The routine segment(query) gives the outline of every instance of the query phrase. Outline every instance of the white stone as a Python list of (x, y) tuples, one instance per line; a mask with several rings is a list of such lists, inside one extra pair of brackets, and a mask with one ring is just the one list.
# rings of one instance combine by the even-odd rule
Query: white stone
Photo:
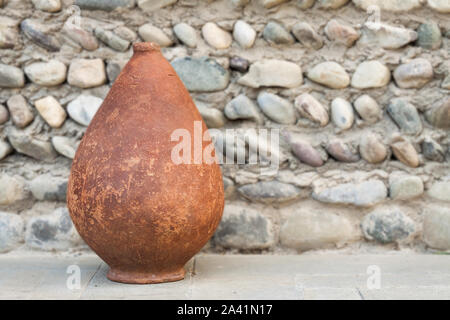
[(137, 0), (137, 3), (139, 7), (143, 10), (148, 12), (157, 10), (158, 9), (171, 5), (177, 2), (179, 0)]
[(156, 27), (149, 23), (143, 25), (139, 27), (138, 32), (140, 36), (144, 41), (157, 43), (160, 47), (167, 47), (173, 44), (172, 40), (159, 28)]
[(61, 127), (65, 120), (67, 116), (65, 110), (61, 106), (57, 100), (52, 96), (48, 96), (46, 97), (35, 101), (34, 104), (39, 113), (42, 117), (51, 127), (56, 128)]
[(382, 119), (382, 110), (378, 104), (373, 98), (366, 94), (364, 94), (356, 99), (354, 102), (354, 106), (357, 112), (361, 118), (369, 123), (373, 124)]
[(48, 12), (57, 12), (61, 10), (61, 4), (60, 0), (32, 0), (32, 2), (36, 9)]
[(389, 193), (391, 198), (397, 200), (406, 200), (414, 198), (423, 194), (424, 188), (423, 182), (421, 178), (416, 176), (400, 174), (391, 174), (389, 181), (390, 186), (389, 187)]
[(433, 9), (439, 12), (446, 13), (450, 13), (450, 1), (448, 0), (428, 0), (428, 5)]
[(4, 159), (7, 156), (11, 153), (12, 153), (13, 149), (10, 144), (6, 141), (2, 140), (0, 140), (0, 160)]
[(78, 123), (85, 126), (88, 126), (90, 122), (99, 108), (103, 102), (103, 100), (97, 97), (88, 95), (81, 95), (69, 103), (67, 107), (67, 111), (70, 117)]
[(391, 74), (389, 69), (385, 65), (378, 61), (367, 61), (360, 64), (353, 75), (351, 82), (352, 87), (359, 89), (363, 89), (376, 88), (386, 86), (389, 82), (391, 78)]
[(380, 47), (386, 49), (397, 49), (402, 47), (413, 41), (417, 40), (418, 36), (417, 32), (413, 30), (404, 28), (395, 27), (384, 23), (372, 22), (368, 22), (364, 24), (362, 30), (362, 34), (358, 44), (365, 45), (370, 45), (376, 47)]
[(23, 218), (16, 214), (4, 212), (0, 212), (0, 253), (4, 253), (12, 250), (19, 246), (23, 242), (24, 238), (23, 234), (24, 232), (24, 225)]
[(280, 235), (281, 244), (286, 247), (298, 249), (304, 251), (304, 250), (339, 247), (358, 238), (358, 234), (356, 229), (348, 219), (342, 216), (328, 212), (294, 211), (287, 219), (285, 223), (281, 226)]
[(175, 25), (173, 29), (176, 37), (183, 43), (189, 47), (194, 48), (197, 46), (197, 35), (195, 29), (189, 25), (185, 23), (180, 23), (176, 25)]
[(352, 106), (349, 102), (344, 99), (338, 97), (333, 100), (331, 104), (331, 114), (332, 120), (335, 125), (342, 130), (350, 129), (353, 124), (354, 120), (354, 114)]
[(444, 201), (450, 202), (450, 181), (443, 181), (439, 182), (435, 182), (431, 187), (428, 192), (428, 195), (435, 199), (439, 200)]
[(233, 36), (236, 41), (240, 46), (244, 48), (248, 48), (252, 47), (255, 41), (256, 37), (256, 31), (249, 24), (242, 20), (239, 20), (235, 23), (233, 31)]
[(70, 138), (62, 136), (54, 136), (51, 141), (53, 146), (58, 153), (70, 159), (73, 159), (75, 155), (77, 149), (77, 145)]
[(229, 32), (222, 29), (212, 22), (207, 22), (202, 28), (202, 33), (203, 37), (208, 44), (213, 47), (217, 49), (225, 49), (231, 46), (232, 42), (232, 37)]
[(57, 60), (51, 60), (48, 62), (40, 62), (34, 63), (29, 65), (24, 68), (25, 73), (30, 80), (34, 83), (44, 86), (55, 86), (60, 84), (64, 82), (66, 78), (67, 68), (65, 64)]
[(450, 250), (450, 209), (447, 207), (431, 205), (427, 205), (424, 210), (423, 235), (423, 239), (426, 244), (432, 248), (436, 249), (445, 250)]
[(324, 62), (317, 65), (307, 72), (307, 77), (313, 81), (334, 89), (339, 89), (346, 88), (350, 83), (350, 78), (348, 74), (342, 66), (335, 62)]
[(19, 176), (11, 176), (5, 173), (0, 173), (0, 205), (9, 205), (13, 204), (18, 201), (26, 199), (30, 193), (26, 189), (26, 185), (23, 179)]
[(294, 88), (301, 85), (303, 82), (303, 77), (301, 67), (292, 62), (273, 59), (267, 59), (265, 60), (258, 61), (250, 65), (249, 72), (238, 80), (239, 84), (254, 88), (258, 88), (262, 86), (269, 86), (290, 88)]
[(199, 101), (195, 101), (196, 106), (200, 113), (208, 128), (219, 128), (224, 126), (226, 121), (222, 111), (212, 107), (209, 107), (203, 103)]
[(106, 82), (106, 73), (104, 64), (102, 60), (97, 58), (98, 59), (74, 59), (71, 63), (69, 69), (67, 82), (71, 85), (82, 88), (89, 88), (99, 86)]
[(319, 124), (321, 127), (326, 126), (329, 122), (329, 116), (327, 111), (324, 106), (311, 95), (306, 92), (295, 99), (295, 106), (301, 115), (306, 118), (314, 122)]

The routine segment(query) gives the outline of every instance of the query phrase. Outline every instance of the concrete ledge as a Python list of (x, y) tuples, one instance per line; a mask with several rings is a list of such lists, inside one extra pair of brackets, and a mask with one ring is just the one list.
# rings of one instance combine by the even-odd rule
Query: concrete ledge
[[(187, 275), (184, 280), (171, 283), (151, 285), (129, 285), (112, 282), (106, 279), (107, 265), (94, 255), (62, 256), (52, 254), (14, 255), (0, 255), (0, 299), (222, 299), (352, 299), (450, 299), (450, 255), (416, 255), (412, 254), (372, 255), (342, 255), (330, 254), (290, 255), (198, 255), (186, 265)], [(79, 269), (79, 287), (74, 286), (77, 274)]]

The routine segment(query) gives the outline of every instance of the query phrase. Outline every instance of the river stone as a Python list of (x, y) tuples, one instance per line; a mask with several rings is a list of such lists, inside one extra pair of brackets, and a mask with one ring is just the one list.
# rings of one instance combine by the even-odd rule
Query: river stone
[(25, 79), (23, 71), (19, 68), (12, 66), (0, 63), (0, 87), (7, 88), (20, 88), (24, 87), (25, 83)]
[(84, 10), (94, 10), (111, 11), (117, 8), (123, 7), (127, 7), (130, 8), (134, 6), (134, 0), (79, 0), (75, 0), (74, 4)]
[(424, 49), (435, 50), (440, 48), (442, 43), (442, 37), (440, 29), (437, 23), (433, 21), (429, 21), (431, 22), (424, 23), (420, 25), (417, 31), (418, 33), (418, 37), (417, 44)]
[(104, 64), (103, 60), (96, 58), (98, 59), (76, 59), (72, 60), (69, 68), (67, 81), (70, 85), (84, 89), (99, 86), (106, 82), (106, 73)]
[(263, 36), (265, 40), (272, 44), (293, 44), (295, 41), (294, 37), (290, 34), (290, 32), (286, 30), (283, 26), (278, 23), (271, 21), (265, 27), (263, 31)]
[(359, 161), (360, 159), (359, 155), (351, 149), (352, 149), (349, 145), (349, 144), (343, 142), (343, 141), (334, 139), (336, 140), (333, 140), (328, 144), (326, 149), (328, 153), (332, 157), (336, 160), (339, 161), (346, 163), (351, 163)]
[(420, 88), (432, 80), (433, 76), (433, 68), (430, 62), (425, 59), (420, 58), (410, 61), (409, 63), (403, 64), (396, 68), (393, 74), (395, 80), (397, 85), (401, 88)]
[(233, 34), (233, 36), (236, 41), (243, 48), (251, 48), (253, 45), (255, 41), (256, 37), (256, 31), (246, 22), (242, 20), (238, 20), (234, 25)]
[(267, 218), (254, 209), (238, 205), (229, 204), (225, 206), (222, 219), (214, 235), (213, 240), (214, 244), (227, 248), (244, 249), (262, 249), (271, 247), (275, 242), (272, 224)]
[(106, 30), (100, 27), (96, 27), (94, 30), (94, 33), (96, 37), (108, 46), (115, 50), (120, 52), (124, 52), (127, 51), (130, 45), (130, 42), (121, 38), (118, 36), (113, 32), (109, 30)]
[(66, 22), (63, 27), (62, 31), (67, 37), (86, 50), (91, 51), (96, 50), (99, 46), (97, 38), (87, 31), (79, 27), (74, 24)]
[(182, 43), (191, 48), (195, 48), (197, 45), (197, 34), (195, 29), (189, 25), (185, 23), (179, 23), (174, 26), (173, 30), (175, 35)]
[(427, 137), (423, 141), (421, 146), (422, 150), (422, 152), (425, 158), (432, 161), (443, 162), (445, 159), (445, 153), (443, 149), (439, 143), (432, 139)]
[(296, 3), (298, 8), (303, 9), (308, 9), (312, 7), (315, 3), (316, 0), (297, 0)]
[(16, 214), (4, 212), (0, 212), (0, 253), (5, 253), (10, 251), (16, 248), (23, 243), (24, 239), (24, 223), (22, 217)]
[(87, 95), (82, 94), (68, 104), (67, 109), (68, 114), (73, 120), (82, 125), (88, 126), (97, 111), (100, 107), (103, 102), (103, 100), (95, 96)]
[(57, 12), (61, 10), (61, 1), (59, 0), (32, 0), (32, 2), (34, 6), (36, 9), (52, 13)]
[(67, 179), (59, 177), (54, 177), (50, 174), (43, 174), (31, 180), (29, 184), (30, 190), (33, 195), (37, 200), (46, 201), (66, 201)]
[(48, 96), (35, 101), (34, 104), (41, 116), (52, 128), (57, 128), (61, 127), (64, 122), (66, 118), (66, 113), (57, 100), (52, 96)]
[(106, 72), (109, 82), (113, 83), (119, 75), (121, 71), (128, 61), (126, 60), (120, 60), (118, 61), (109, 61), (107, 64), (106, 68)]
[(77, 145), (70, 138), (62, 136), (53, 136), (51, 140), (53, 146), (58, 153), (70, 159), (73, 159), (75, 155), (77, 149)]
[(292, 62), (273, 59), (268, 59), (264, 60), (261, 60), (251, 64), (249, 72), (238, 80), (239, 84), (254, 88), (258, 88), (262, 86), (269, 86), (290, 88), (294, 88), (301, 85), (303, 82), (303, 75), (300, 66)]
[(319, 167), (324, 165), (324, 161), (321, 156), (319, 152), (308, 142), (304, 140), (300, 139), (296, 139), (292, 138), (290, 141), (290, 144), (293, 154), (302, 162), (313, 167)]
[(394, 121), (403, 132), (407, 134), (416, 135), (420, 133), (423, 129), (421, 120), (416, 108), (411, 104), (404, 98), (393, 98), (387, 107), (387, 111)]
[(271, 8), (278, 5), (288, 1), (289, 0), (262, 0), (262, 3), (265, 8)]
[(196, 106), (200, 113), (208, 128), (219, 128), (224, 126), (226, 122), (226, 119), (221, 111), (217, 109), (210, 107), (207, 106), (203, 103), (199, 101), (195, 101)]
[(407, 216), (400, 210), (396, 208), (390, 208), (388, 209), (378, 209), (373, 211), (364, 217), (361, 225), (365, 238), (369, 240), (375, 240), (383, 244), (400, 241), (406, 239), (416, 231), (415, 224), (413, 220)]
[(25, 241), (28, 247), (35, 249), (46, 251), (62, 250), (66, 250), (79, 245), (83, 243), (72, 222), (67, 208), (62, 207), (57, 209), (50, 214), (33, 217), (28, 221), (25, 236)]
[(168, 37), (164, 31), (159, 28), (152, 25), (152, 24), (148, 23), (143, 25), (139, 27), (138, 32), (140, 36), (144, 41), (157, 43), (160, 47), (167, 47), (172, 45), (173, 44), (172, 40)]
[(13, 149), (9, 143), (3, 140), (0, 140), (0, 160), (2, 160), (8, 156), (9, 154), (13, 152)]
[(138, 37), (136, 32), (129, 28), (125, 26), (119, 26), (114, 29), (114, 33), (119, 37), (130, 42), (133, 42), (138, 39), (136, 38)]
[(249, 61), (241, 57), (237, 56), (232, 56), (229, 61), (229, 65), (230, 69), (235, 70), (241, 72), (247, 72), (247, 71), (249, 67)]
[(25, 73), (32, 82), (42, 86), (55, 86), (63, 83), (66, 78), (67, 68), (65, 64), (57, 60), (51, 60), (47, 62), (41, 62), (33, 63), (29, 65), (24, 68)]
[(427, 206), (424, 210), (423, 235), (423, 239), (426, 244), (430, 247), (435, 249), (446, 250), (450, 250), (450, 210), (448, 207), (438, 206)]
[(0, 105), (0, 126), (9, 120), (9, 113), (5, 106), (1, 104)]
[(382, 11), (401, 12), (405, 11), (409, 11), (413, 9), (418, 8), (422, 5), (420, 0), (387, 0), (389, 1), (383, 0), (353, 0), (353, 3), (358, 7), (367, 10), (371, 6), (375, 6), (379, 7)]
[(52, 162), (57, 156), (57, 155), (50, 142), (45, 139), (40, 138), (35, 136), (30, 132), (22, 130), (18, 130), (14, 128), (10, 128), (8, 135), (8, 139), (14, 149), (18, 152), (24, 154), (37, 160), (48, 162)]
[(307, 72), (307, 77), (313, 81), (334, 89), (339, 89), (346, 88), (350, 83), (350, 78), (348, 74), (342, 66), (335, 62), (324, 62), (315, 66)]
[(354, 106), (357, 112), (362, 119), (367, 122), (371, 124), (375, 123), (382, 119), (383, 115), (382, 110), (378, 104), (373, 98), (366, 94), (364, 94), (356, 99), (354, 102)]
[(238, 191), (240, 195), (247, 199), (268, 204), (271, 203), (281, 203), (288, 202), (292, 200), (297, 199), (300, 195), (300, 189), (292, 185), (276, 181), (265, 181), (261, 182), (256, 182), (258, 183), (244, 185), (238, 188)]
[(359, 33), (352, 27), (348, 25), (344, 24), (340, 22), (335, 19), (331, 19), (327, 24), (324, 31), (329, 40), (337, 43), (341, 43), (350, 48), (359, 38)]
[(18, 128), (23, 128), (33, 121), (34, 116), (27, 102), (23, 96), (19, 94), (11, 96), (7, 101), (7, 105), (13, 122)]
[(426, 117), (427, 121), (437, 128), (448, 129), (450, 128), (450, 98), (447, 98), (442, 104), (441, 106), (432, 109), (426, 112)]
[(145, 11), (150, 12), (173, 4), (177, 2), (179, 0), (137, 0), (137, 3), (140, 8)]
[(282, 225), (280, 231), (280, 240), (282, 246), (297, 249), (303, 251), (314, 249), (321, 249), (339, 247), (358, 238), (357, 232), (350, 221), (345, 217), (329, 212), (313, 212), (300, 210), (296, 210), (291, 214)]
[(224, 111), (226, 117), (231, 120), (251, 120), (257, 123), (262, 123), (262, 118), (255, 103), (246, 96), (242, 94), (233, 99), (225, 106)]
[(423, 194), (424, 190), (424, 186), (421, 178), (416, 176), (406, 175), (397, 175), (393, 174), (390, 176), (389, 183), (390, 183), (389, 190), (390, 197), (395, 200), (408, 200), (419, 196)]
[(236, 7), (242, 7), (246, 5), (251, 1), (249, 0), (231, 0), (231, 3)]
[(349, 102), (343, 99), (338, 97), (333, 100), (331, 104), (331, 117), (333, 122), (338, 128), (342, 130), (346, 130), (352, 127), (354, 120), (354, 114), (352, 106)]
[(172, 61), (172, 65), (188, 90), (193, 92), (198, 91), (203, 91), (208, 92), (217, 91), (225, 89), (228, 85), (230, 78), (229, 72), (226, 70), (218, 63), (214, 60), (206, 57), (197, 58), (189, 57), (185, 57), (181, 58), (177, 58)]
[(337, 9), (345, 5), (350, 1), (348, 0), (317, 0), (318, 8), (325, 9)]
[(391, 78), (391, 74), (389, 69), (383, 64), (378, 61), (375, 60), (371, 61), (367, 61), (359, 64), (352, 78), (351, 83), (352, 87), (359, 89), (365, 89), (382, 87), (386, 86), (389, 82)]
[(7, 206), (28, 198), (30, 192), (26, 188), (26, 184), (23, 178), (19, 176), (11, 176), (3, 172), (0, 175), (0, 205)]
[(345, 204), (366, 207), (372, 206), (385, 200), (387, 196), (387, 190), (383, 182), (379, 180), (371, 180), (360, 183), (348, 183), (342, 184), (319, 191), (314, 190), (312, 197), (316, 200), (326, 203)]
[(428, 0), (428, 5), (433, 9), (439, 12), (446, 13), (450, 13), (450, 2), (447, 0)]
[(295, 111), (293, 105), (289, 101), (278, 96), (274, 94), (263, 91), (259, 93), (257, 100), (258, 104), (260, 108), (267, 117), (276, 122), (282, 124), (295, 124), (296, 119)]
[(18, 37), (19, 39), (19, 34), (18, 25), (20, 21), (15, 20), (5, 16), (0, 16), (0, 49), (9, 49), (13, 48), (19, 42)]
[(57, 38), (50, 34), (48, 34), (45, 27), (39, 23), (33, 20), (29, 19), (24, 19), (20, 24), (21, 29), (27, 38), (43, 48), (49, 51), (54, 52), (60, 50), (61, 45)]
[(361, 39), (357, 42), (362, 45), (368, 45), (376, 47), (380, 47), (386, 49), (398, 49), (418, 39), (418, 34), (414, 30), (403, 28), (396, 27), (383, 23), (368, 22), (363, 25)]
[(225, 49), (231, 46), (232, 42), (232, 37), (230, 33), (222, 29), (213, 22), (207, 22), (202, 28), (202, 35), (205, 40), (208, 44), (214, 48), (219, 49)]
[(296, 39), (303, 45), (308, 48), (318, 50), (323, 47), (323, 41), (321, 37), (308, 23), (304, 22), (299, 22), (292, 27), (292, 32)]
[(377, 136), (371, 133), (362, 135), (359, 147), (360, 156), (369, 163), (375, 164), (383, 162), (387, 156), (387, 148)]
[(444, 201), (450, 202), (450, 181), (442, 181), (440, 182), (435, 182), (428, 191), (428, 195), (435, 199), (439, 200)]
[(304, 93), (296, 98), (294, 104), (297, 109), (302, 116), (321, 126), (322, 127), (326, 126), (329, 122), (329, 116), (327, 111), (324, 106), (311, 95), (307, 93)]
[(419, 158), (417, 152), (413, 146), (409, 141), (402, 137), (398, 137), (392, 142), (391, 146), (393, 153), (398, 160), (408, 166), (414, 168), (419, 166)]

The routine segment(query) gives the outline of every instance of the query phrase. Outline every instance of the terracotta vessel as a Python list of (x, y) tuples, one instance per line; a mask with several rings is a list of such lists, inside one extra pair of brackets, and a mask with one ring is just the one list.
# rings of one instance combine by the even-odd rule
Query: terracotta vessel
[[(207, 129), (187, 90), (172, 67), (161, 53), (158, 45), (151, 43), (138, 43), (133, 46), (134, 54), (115, 81), (108, 95), (87, 129), (73, 161), (68, 188), (67, 204), (74, 224), (83, 239), (111, 267), (107, 276), (110, 280), (127, 283), (159, 283), (183, 279), (185, 274), (184, 266), (210, 239), (220, 222), (224, 205), (223, 181), (218, 163), (173, 163), (172, 150), (180, 141), (171, 141), (171, 134), (178, 129), (184, 129), (194, 136), (194, 121), (205, 133)], [(211, 142), (200, 142), (203, 152)], [(191, 160), (195, 157), (192, 151)]]

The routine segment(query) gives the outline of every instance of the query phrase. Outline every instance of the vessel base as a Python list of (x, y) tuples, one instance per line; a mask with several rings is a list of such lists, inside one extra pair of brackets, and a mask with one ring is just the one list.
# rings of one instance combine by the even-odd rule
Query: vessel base
[(178, 281), (184, 279), (185, 275), (185, 270), (182, 268), (175, 272), (158, 273), (146, 272), (124, 271), (119, 269), (111, 268), (107, 274), (107, 278), (112, 281), (116, 282), (132, 284), (152, 284)]

